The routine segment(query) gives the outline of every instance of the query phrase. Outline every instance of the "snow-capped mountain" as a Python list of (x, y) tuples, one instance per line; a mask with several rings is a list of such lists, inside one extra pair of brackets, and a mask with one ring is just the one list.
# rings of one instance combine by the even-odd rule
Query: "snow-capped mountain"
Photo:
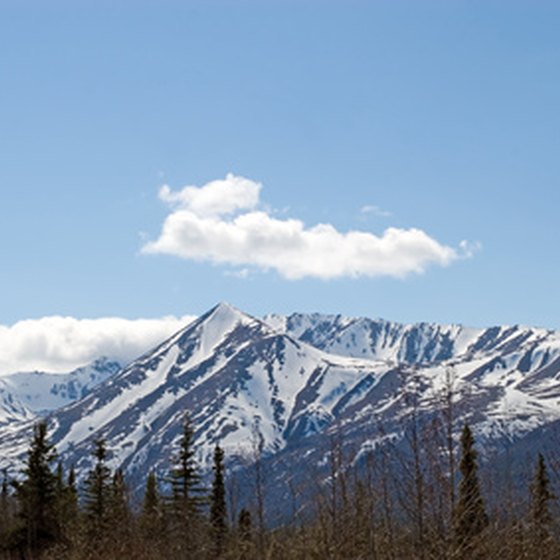
[(0, 428), (10, 425), (17, 425), (28, 420), (35, 418), (35, 414), (24, 405), (10, 389), (11, 388), (6, 386), (0, 381)]
[[(420, 424), (432, 422), (451, 401), (456, 429), (468, 418), (487, 453), (560, 421), (560, 333), (516, 326), (481, 329), (425, 324), (403, 325), (386, 321), (321, 315), (268, 316), (262, 321), (225, 304), (219, 305), (97, 386), (83, 398), (54, 411), (50, 417), (51, 437), (67, 464), (74, 464), (82, 474), (89, 467), (94, 439), (106, 438), (112, 467), (122, 467), (132, 481), (140, 482), (151, 468), (165, 474), (175, 453), (185, 413), (189, 413), (195, 427), (195, 440), (202, 462), (207, 465), (215, 444), (219, 442), (232, 462), (239, 464), (261, 444), (265, 454), (281, 469), (302, 473), (311, 464), (320, 464), (332, 434), (343, 434), (344, 443), (356, 457), (384, 441), (399, 441), (412, 418)], [(0, 432), (0, 456), (12, 466), (24, 456), (34, 418), (15, 402), (12, 414), (20, 423)], [(38, 401), (22, 390), (16, 396), (28, 406), (35, 401), (57, 406), (56, 396), (71, 394), (68, 385), (64, 391)], [(76, 385), (73, 396), (82, 389)]]
[[(554, 331), (516, 326), (481, 329), (466, 328), (459, 325), (436, 325), (424, 323), (407, 325), (365, 318), (344, 318), (340, 316), (294, 314), (288, 317), (268, 316), (266, 321), (277, 330), (306, 341), (319, 348), (335, 354), (384, 360), (394, 368), (386, 375), (385, 383), (392, 379), (391, 399), (384, 401), (382, 410), (374, 406), (369, 412), (383, 417), (386, 424), (406, 416), (407, 401), (414, 392), (415, 405), (421, 411), (432, 412), (445, 391), (453, 390), (458, 410), (477, 425), (479, 436), (488, 440), (516, 439), (537, 427), (560, 418), (560, 333)], [(356, 408), (362, 416), (368, 402), (365, 398)], [(372, 390), (373, 399), (379, 398), (380, 386)]]
[[(386, 367), (386, 363), (331, 355), (274, 330), (262, 321), (248, 316), (226, 304), (221, 304), (169, 339), (131, 364), (83, 399), (55, 413), (51, 419), (53, 440), (65, 459), (83, 470), (90, 464), (90, 454), (94, 439), (104, 437), (108, 442), (111, 466), (121, 466), (132, 476), (143, 477), (151, 467), (165, 471), (175, 450), (185, 412), (189, 411), (196, 428), (197, 443), (203, 459), (209, 460), (214, 445), (219, 442), (231, 457), (250, 454), (257, 429), (262, 438), (265, 452), (272, 453), (284, 447), (289, 440), (320, 430), (334, 419), (342, 395), (349, 401), (376, 382)], [(2, 442), (11, 447), (29, 429), (29, 425)]]
[(65, 374), (43, 372), (39, 371), (14, 373), (0, 377), (0, 425), (18, 421), (31, 419), (58, 409), (82, 398), (97, 385), (109, 378), (122, 368), (118, 362), (102, 357), (90, 364)]
[(303, 314), (296, 313), (288, 316), (268, 315), (263, 319), (273, 328), (330, 353), (361, 358), (369, 358), (385, 360), (396, 364), (421, 365), (437, 363), (463, 356), (468, 357), (478, 352), (503, 349), (506, 344), (515, 345), (530, 337), (541, 337), (554, 334), (548, 331), (525, 329), (517, 327), (495, 327), (488, 329), (467, 328), (460, 325), (441, 325), (425, 323), (411, 324), (403, 324), (377, 319), (344, 317), (340, 315)]

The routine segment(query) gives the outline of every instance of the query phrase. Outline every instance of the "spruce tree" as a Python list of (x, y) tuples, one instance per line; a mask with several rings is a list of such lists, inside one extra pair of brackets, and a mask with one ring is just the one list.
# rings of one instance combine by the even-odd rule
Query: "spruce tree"
[(78, 493), (76, 485), (76, 479), (75, 470), (72, 465), (68, 474), (67, 480), (67, 484), (66, 488), (68, 503), (68, 509), (70, 517), (76, 518), (78, 513)]
[(184, 420), (182, 436), (180, 442), (180, 446), (175, 467), (171, 469), (170, 477), (170, 481), (172, 489), (172, 508), (175, 514), (185, 518), (196, 517), (205, 501), (203, 495), (204, 490), (201, 486), (201, 477), (196, 461), (193, 443), (194, 431), (188, 414)]
[(546, 539), (549, 535), (549, 528), (551, 521), (551, 517), (549, 509), (549, 502), (556, 498), (550, 489), (550, 482), (543, 455), (539, 453), (533, 481), (531, 485), (531, 520), (534, 532), (533, 535), (539, 541)]
[(166, 537), (166, 527), (161, 497), (158, 488), (158, 484), (155, 472), (150, 470), (147, 479), (139, 525), (140, 529), (141, 537), (144, 542), (143, 547), (148, 551), (148, 557), (150, 557), (150, 552), (155, 558), (159, 555), (163, 555), (162, 551), (167, 546)]
[(128, 491), (122, 469), (118, 468), (114, 473), (112, 483), (110, 496), (109, 513), (112, 519), (128, 525), (130, 514), (128, 499)]
[(227, 528), (226, 521), (227, 515), (225, 495), (224, 470), (224, 451), (216, 444), (213, 457), (213, 478), (211, 495), (210, 520), (212, 528), (214, 545), (216, 555), (220, 555), (223, 549)]
[(119, 550), (122, 555), (126, 557), (129, 554), (125, 554), (126, 547), (130, 542), (130, 538), (132, 521), (132, 517), (129, 504), (128, 491), (123, 472), (119, 467), (114, 473), (110, 489), (107, 511), (108, 527), (108, 535), (111, 537), (114, 550)]
[(29, 555), (34, 556), (38, 550), (42, 550), (55, 541), (58, 531), (56, 504), (56, 476), (51, 469), (51, 464), (56, 460), (56, 452), (54, 446), (47, 440), (47, 427), (46, 422), (40, 422), (33, 427), (33, 437), (29, 450), (26, 465), (22, 472), (24, 479), (15, 484), (17, 501), (19, 506), (19, 517), (21, 525), (21, 530), (17, 539), (19, 547), (27, 549)]
[(461, 459), (459, 467), (461, 475), (461, 480), (459, 486), (459, 493), (455, 513), (455, 534), (458, 546), (462, 549), (468, 549), (470, 542), (487, 526), (488, 522), (478, 480), (477, 452), (474, 448), (474, 439), (470, 427), (465, 423), (461, 437)]
[(204, 532), (202, 514), (202, 507), (206, 502), (201, 484), (201, 477), (195, 456), (194, 443), (194, 431), (189, 416), (186, 415), (183, 422), (182, 433), (179, 444), (179, 451), (176, 457), (174, 466), (171, 470), (169, 481), (171, 485), (172, 494), (168, 502), (168, 519), (169, 537), (175, 549), (172, 554), (177, 557), (196, 558), (202, 546), (201, 538)]
[(249, 542), (252, 537), (252, 519), (250, 511), (243, 507), (239, 513), (237, 526), (240, 539), (244, 542)]
[(106, 535), (108, 512), (108, 507), (110, 498), (111, 484), (111, 471), (106, 465), (106, 448), (104, 439), (97, 439), (94, 444), (94, 450), (93, 454), (96, 461), (93, 467), (89, 472), (85, 482), (84, 495), (84, 509), (89, 536), (97, 541)]
[(10, 494), (9, 487), (9, 478), (7, 469), (3, 469), (3, 475), (0, 493), (0, 549), (6, 549), (8, 545), (8, 538), (12, 529), (13, 517), (13, 506), (12, 502), (13, 498)]
[(60, 532), (62, 541), (68, 543), (76, 539), (79, 525), (79, 518), (78, 495), (76, 487), (75, 472), (72, 466), (67, 477), (66, 482), (63, 481), (63, 474), (60, 468), (57, 474), (57, 502), (58, 514), (60, 521)]
[(243, 559), (255, 557), (255, 549), (253, 541), (253, 526), (251, 513), (248, 509), (242, 508), (239, 513), (237, 521), (237, 548), (239, 551), (239, 557)]
[(65, 486), (64, 480), (64, 476), (63, 467), (61, 460), (57, 464), (55, 475), (56, 484), (55, 484), (57, 496), (63, 494)]
[(8, 504), (7, 504), (9, 497), (9, 482), (8, 469), (4, 468), (2, 472), (3, 473), (0, 494), (0, 507), (3, 513), (6, 509)]
[(160, 510), (160, 499), (155, 472), (151, 470), (148, 475), (146, 483), (146, 487), (144, 497), (142, 510), (142, 514), (148, 517), (156, 515)]
[(64, 480), (64, 475), (62, 463), (63, 462), (59, 461), (55, 473), (55, 499), (56, 515), (59, 522), (57, 538), (59, 541), (62, 537), (63, 527), (67, 520), (66, 520), (64, 512), (64, 505), (66, 497), (66, 488)]
[(140, 520), (140, 525), (143, 536), (149, 540), (160, 537), (163, 529), (163, 525), (161, 501), (158, 489), (157, 479), (154, 471), (150, 471), (147, 478)]

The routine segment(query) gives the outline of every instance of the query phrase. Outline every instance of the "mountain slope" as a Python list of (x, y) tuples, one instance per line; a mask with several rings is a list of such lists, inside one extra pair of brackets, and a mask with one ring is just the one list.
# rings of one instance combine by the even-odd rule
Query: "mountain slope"
[(268, 315), (263, 319), (278, 332), (282, 332), (330, 353), (354, 357), (386, 360), (397, 364), (420, 365), (431, 364), (459, 358), (466, 359), (490, 352), (506, 352), (521, 347), (538, 349), (542, 342), (558, 340), (558, 334), (551, 330), (503, 326), (483, 329), (469, 328), (459, 325), (441, 325), (426, 323), (404, 324), (378, 319), (344, 317), (339, 315), (305, 314), (296, 313), (288, 316)]
[[(246, 315), (226, 304), (221, 304), (163, 343), (137, 360), (78, 402), (52, 414), (52, 438), (63, 458), (83, 472), (90, 464), (90, 454), (95, 438), (104, 437), (109, 444), (111, 466), (121, 466), (134, 478), (141, 479), (150, 468), (166, 469), (173, 454), (185, 412), (189, 411), (196, 428), (196, 439), (202, 460), (209, 461), (214, 444), (220, 442), (231, 458), (251, 454), (257, 429), (267, 452), (273, 453), (285, 446), (291, 439), (306, 436), (321, 429), (333, 419), (342, 400), (348, 400), (349, 391), (361, 392), (360, 385), (366, 378), (368, 387), (377, 380), (387, 368), (385, 363), (330, 355), (270, 328), (266, 323)], [(5, 437), (0, 444), (10, 447), (30, 429), (29, 423), (8, 441)]]
[(32, 421), (41, 416), (63, 407), (82, 398), (97, 385), (109, 378), (122, 368), (120, 364), (103, 357), (86, 366), (65, 374), (56, 374), (38, 371), (14, 373), (0, 377), (0, 426), (5, 428), (10, 425), (15, 426), (23, 422)]
[[(323, 465), (330, 442), (338, 434), (343, 434), (344, 446), (356, 457), (387, 443), (405, 442), (408, 425), (435, 426), (451, 401), (455, 431), (468, 419), (484, 446), (482, 452), (486, 456), (560, 419), (560, 336), (557, 332), (515, 326), (480, 329), (425, 324), (403, 325), (386, 321), (317, 315), (268, 316), (262, 321), (222, 303), (91, 390), (84, 398), (53, 412), (50, 418), (52, 438), (67, 465), (74, 464), (81, 476), (89, 469), (94, 439), (106, 438), (111, 467), (123, 467), (135, 486), (139, 485), (151, 468), (166, 474), (175, 451), (185, 413), (189, 413), (195, 426), (195, 442), (201, 461), (208, 466), (214, 445), (220, 443), (232, 463), (243, 465), (262, 443), (265, 456), (287, 470), (277, 476), (281, 488), (291, 470), (305, 475), (310, 466)], [(33, 419), (26, 408), (14, 401), (12, 416), (20, 422), (0, 432), (0, 466), (15, 465), (24, 455)]]
[(88, 365), (65, 374), (56, 374), (38, 371), (30, 372), (19, 372), (0, 377), (0, 389), (12, 395), (13, 399), (18, 401), (31, 413), (40, 415), (60, 408), (82, 398), (97, 385), (114, 375), (122, 367), (118, 362), (102, 357)]

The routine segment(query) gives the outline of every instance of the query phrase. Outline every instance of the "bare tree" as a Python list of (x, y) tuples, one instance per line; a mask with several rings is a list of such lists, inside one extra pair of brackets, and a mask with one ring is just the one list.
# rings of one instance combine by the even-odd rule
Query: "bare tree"
[(254, 473), (254, 485), (256, 505), (257, 521), (257, 533), (259, 552), (263, 555), (265, 547), (264, 539), (265, 531), (265, 485), (263, 465), (264, 438), (260, 429), (260, 418), (256, 417), (252, 428), (251, 445), (251, 456)]

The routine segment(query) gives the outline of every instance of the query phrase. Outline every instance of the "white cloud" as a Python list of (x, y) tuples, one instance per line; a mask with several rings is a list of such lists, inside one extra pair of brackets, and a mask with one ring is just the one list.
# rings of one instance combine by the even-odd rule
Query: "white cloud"
[(381, 217), (390, 217), (394, 214), (392, 212), (385, 210), (375, 205), (365, 205), (359, 210), (363, 214), (370, 214)]
[(199, 216), (217, 216), (232, 213), (239, 210), (254, 209), (258, 203), (261, 184), (244, 178), (228, 174), (225, 179), (212, 181), (201, 188), (194, 186), (187, 186), (175, 193), (166, 185), (161, 187), (159, 193), (160, 199), (172, 205), (188, 209)]
[(160, 198), (171, 205), (172, 209), (165, 221), (159, 238), (144, 245), (142, 249), (144, 253), (175, 255), (186, 259), (231, 265), (242, 268), (253, 267), (263, 270), (274, 270), (287, 279), (293, 280), (309, 277), (328, 279), (347, 277), (371, 277), (382, 276), (403, 277), (412, 273), (421, 273), (431, 264), (444, 266), (462, 256), (456, 249), (443, 245), (418, 228), (405, 229), (389, 227), (380, 236), (364, 231), (339, 232), (330, 223), (307, 227), (298, 219), (275, 219), (270, 211), (258, 210), (261, 185), (248, 179), (229, 174), (224, 180), (214, 181), (201, 187), (190, 186), (174, 193), (168, 186), (160, 189)]
[(76, 368), (90, 363), (97, 358), (104, 356), (126, 363), (138, 357), (193, 320), (193, 316), (130, 320), (119, 318), (77, 319), (69, 317), (53, 316), (37, 319), (20, 321), (11, 326), (0, 325), (0, 374), (35, 370), (59, 373), (71, 371)]
[(459, 246), (461, 253), (461, 258), (470, 258), (474, 256), (478, 252), (482, 249), (482, 244), (478, 241), (472, 242), (465, 240), (460, 242)]

